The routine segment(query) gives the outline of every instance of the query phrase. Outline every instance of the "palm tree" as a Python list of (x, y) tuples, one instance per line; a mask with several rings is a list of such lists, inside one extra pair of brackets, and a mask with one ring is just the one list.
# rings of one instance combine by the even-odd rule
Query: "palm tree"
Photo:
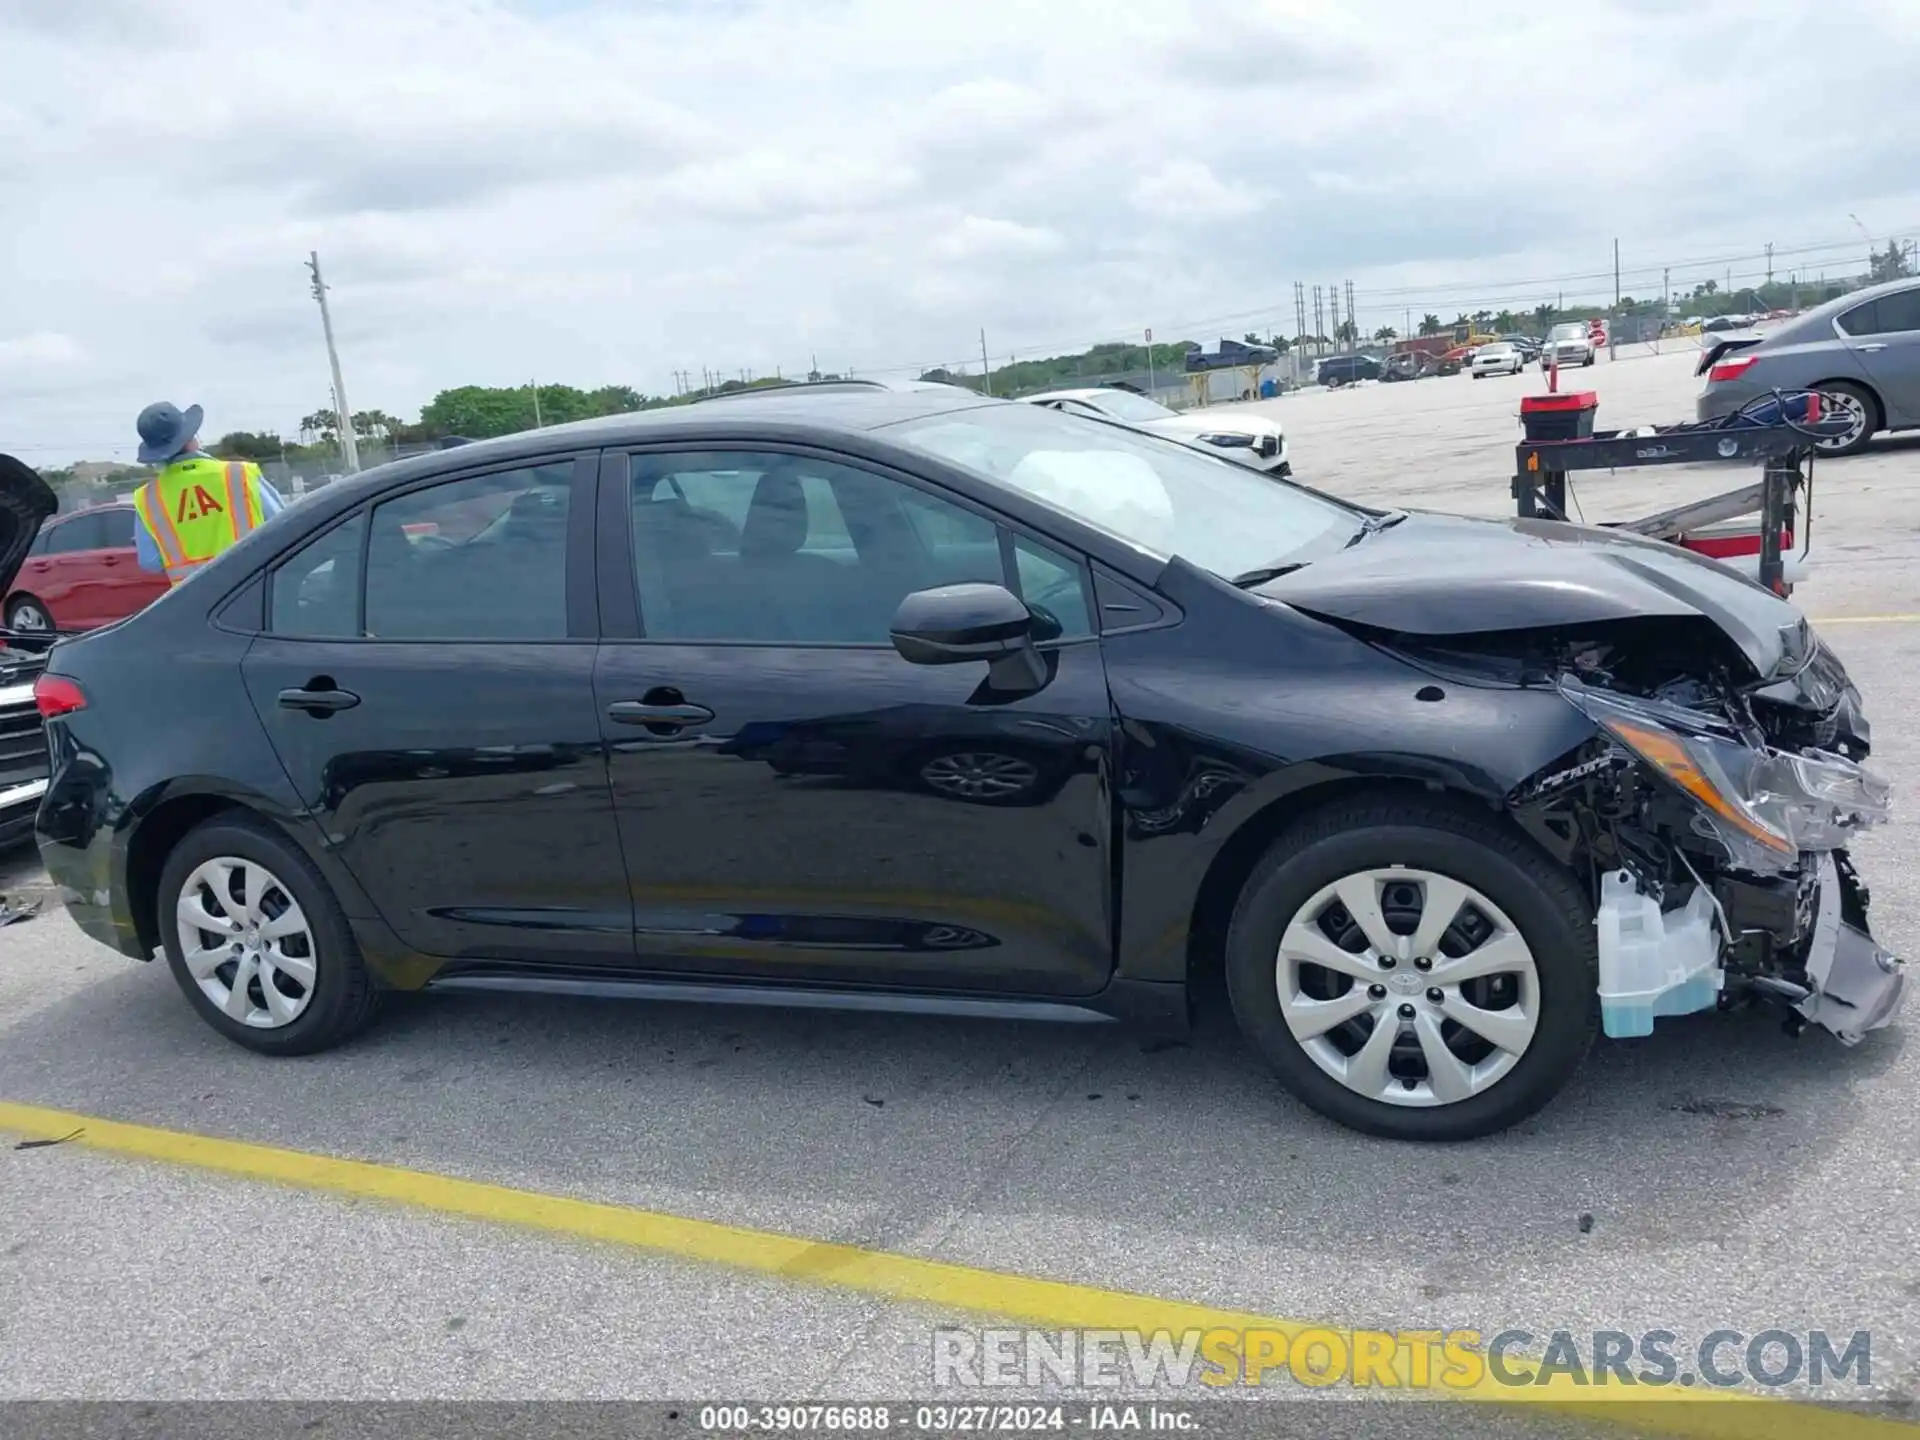
[(1497, 330), (1503, 334), (1513, 332), (1517, 327), (1517, 318), (1511, 310), (1502, 308), (1494, 318), (1494, 324)]
[(1419, 326), (1419, 335), (1424, 336), (1431, 336), (1439, 333), (1443, 328), (1439, 318), (1435, 313), (1424, 313)]
[(1397, 329), (1389, 325), (1378, 328), (1373, 334), (1373, 340), (1384, 343), (1390, 343), (1397, 338)]
[(1483, 309), (1473, 313), (1472, 320), (1475, 326), (1483, 329), (1494, 319), (1491, 311)]
[(1534, 308), (1533, 314), (1538, 326), (1543, 333), (1552, 326), (1558, 312), (1556, 305), (1549, 303), (1542, 303)]

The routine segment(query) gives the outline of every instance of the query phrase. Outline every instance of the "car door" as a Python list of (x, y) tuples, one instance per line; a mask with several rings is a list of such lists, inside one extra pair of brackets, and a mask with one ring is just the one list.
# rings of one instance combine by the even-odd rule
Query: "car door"
[(114, 547), (111, 520), (116, 511), (103, 508), (83, 512), (69, 522), (60, 567), (65, 596), (61, 604), (62, 628), (90, 629), (117, 618), (110, 605), (123, 554)]
[(1839, 327), (1886, 406), (1888, 429), (1920, 427), (1920, 285), (1905, 290), (1886, 293), (1839, 316)]
[[(817, 982), (1030, 994), (1092, 994), (1113, 969), (1110, 705), (1081, 562), (911, 479), (812, 451), (748, 447), (715, 454), (662, 449), (609, 460), (601, 492), (601, 601), (605, 634), (596, 681), (634, 907), (640, 968), (764, 982)], [(1023, 593), (1048, 635), (1046, 683), (1016, 696), (991, 691), (984, 666), (908, 664), (887, 640), (892, 615), (908, 592), (966, 580), (1002, 583)]]
[(101, 531), (96, 513), (84, 511), (64, 519), (49, 529), (46, 550), (25, 567), (27, 573), (17, 586), (39, 596), (57, 630), (79, 630), (92, 626), (91, 614), (97, 598), (90, 593), (92, 571), (88, 561)]
[(631, 914), (593, 689), (595, 615), (591, 587), (594, 458), (586, 454), (557, 456), (434, 479), (355, 510), (276, 566), (269, 582), (269, 625), (242, 663), (250, 695), (296, 788), (383, 917), (405, 944), (429, 956), (567, 966), (632, 964)]
[(98, 511), (101, 530), (96, 566), (98, 578), (97, 624), (110, 624), (137, 612), (168, 589), (165, 573), (145, 571), (139, 564), (135, 537), (136, 513), (131, 507), (118, 506)]

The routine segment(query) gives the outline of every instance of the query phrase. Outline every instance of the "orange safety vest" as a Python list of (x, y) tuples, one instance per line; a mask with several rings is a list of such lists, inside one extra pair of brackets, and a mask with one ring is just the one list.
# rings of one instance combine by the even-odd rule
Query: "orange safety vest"
[(242, 461), (222, 462), (199, 455), (171, 462), (161, 473), (135, 491), (135, 509), (162, 557), (170, 585), (177, 585), (264, 521), (257, 468)]

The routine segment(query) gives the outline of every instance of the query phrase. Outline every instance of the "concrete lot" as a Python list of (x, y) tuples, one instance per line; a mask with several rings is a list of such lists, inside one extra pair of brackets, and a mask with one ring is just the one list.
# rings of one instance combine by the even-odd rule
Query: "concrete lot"
[[(0, 931), (0, 1098), (1232, 1309), (1348, 1325), (1602, 1330), (1872, 1330), (1874, 1388), (1896, 1398), (1920, 1385), (1920, 1062), (1908, 1023), (1848, 1052), (1817, 1032), (1793, 1042), (1755, 1015), (1665, 1020), (1651, 1040), (1603, 1045), (1559, 1102), (1511, 1134), (1446, 1150), (1371, 1142), (1324, 1123), (1288, 1100), (1222, 1022), (1177, 1047), (1106, 1029), (466, 997), (404, 1003), (367, 1039), (333, 1056), (269, 1063), (227, 1045), (192, 1016), (165, 971), (108, 955), (55, 912)], [(929, 1392), (928, 1331), (955, 1319), (919, 1305), (366, 1201), (313, 1194), (66, 1146), (0, 1151), (0, 1397), (896, 1397)], [(1800, 592), (1867, 692), (1881, 764), (1905, 798), (1920, 794), (1919, 448), (1885, 441), (1874, 453), (1818, 469), (1817, 579)], [(1466, 376), (1261, 402), (1285, 420), (1302, 480), (1369, 501), (1502, 514), (1520, 396), (1540, 386), (1532, 375), (1472, 382)], [(1911, 802), (1861, 849), (1881, 936), (1902, 953), (1920, 952), (1920, 836)], [(1600, 394), (1602, 425), (1689, 418), (1695, 385), (1688, 356), (1623, 358), (1573, 377)], [(1733, 481), (1672, 473), (1594, 479), (1579, 494), (1589, 519), (1656, 509)], [(22, 856), (0, 882), (17, 899), (42, 883)]]

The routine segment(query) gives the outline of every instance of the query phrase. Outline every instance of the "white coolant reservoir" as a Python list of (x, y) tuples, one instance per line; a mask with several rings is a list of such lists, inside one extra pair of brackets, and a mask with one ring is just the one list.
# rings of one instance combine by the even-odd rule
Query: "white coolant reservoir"
[(1631, 874), (1622, 870), (1603, 874), (1596, 919), (1603, 1030), (1610, 1038), (1651, 1035), (1655, 1018), (1712, 1009), (1724, 984), (1717, 912), (1704, 887), (1697, 886), (1685, 907), (1664, 913), (1656, 899), (1643, 892)]

